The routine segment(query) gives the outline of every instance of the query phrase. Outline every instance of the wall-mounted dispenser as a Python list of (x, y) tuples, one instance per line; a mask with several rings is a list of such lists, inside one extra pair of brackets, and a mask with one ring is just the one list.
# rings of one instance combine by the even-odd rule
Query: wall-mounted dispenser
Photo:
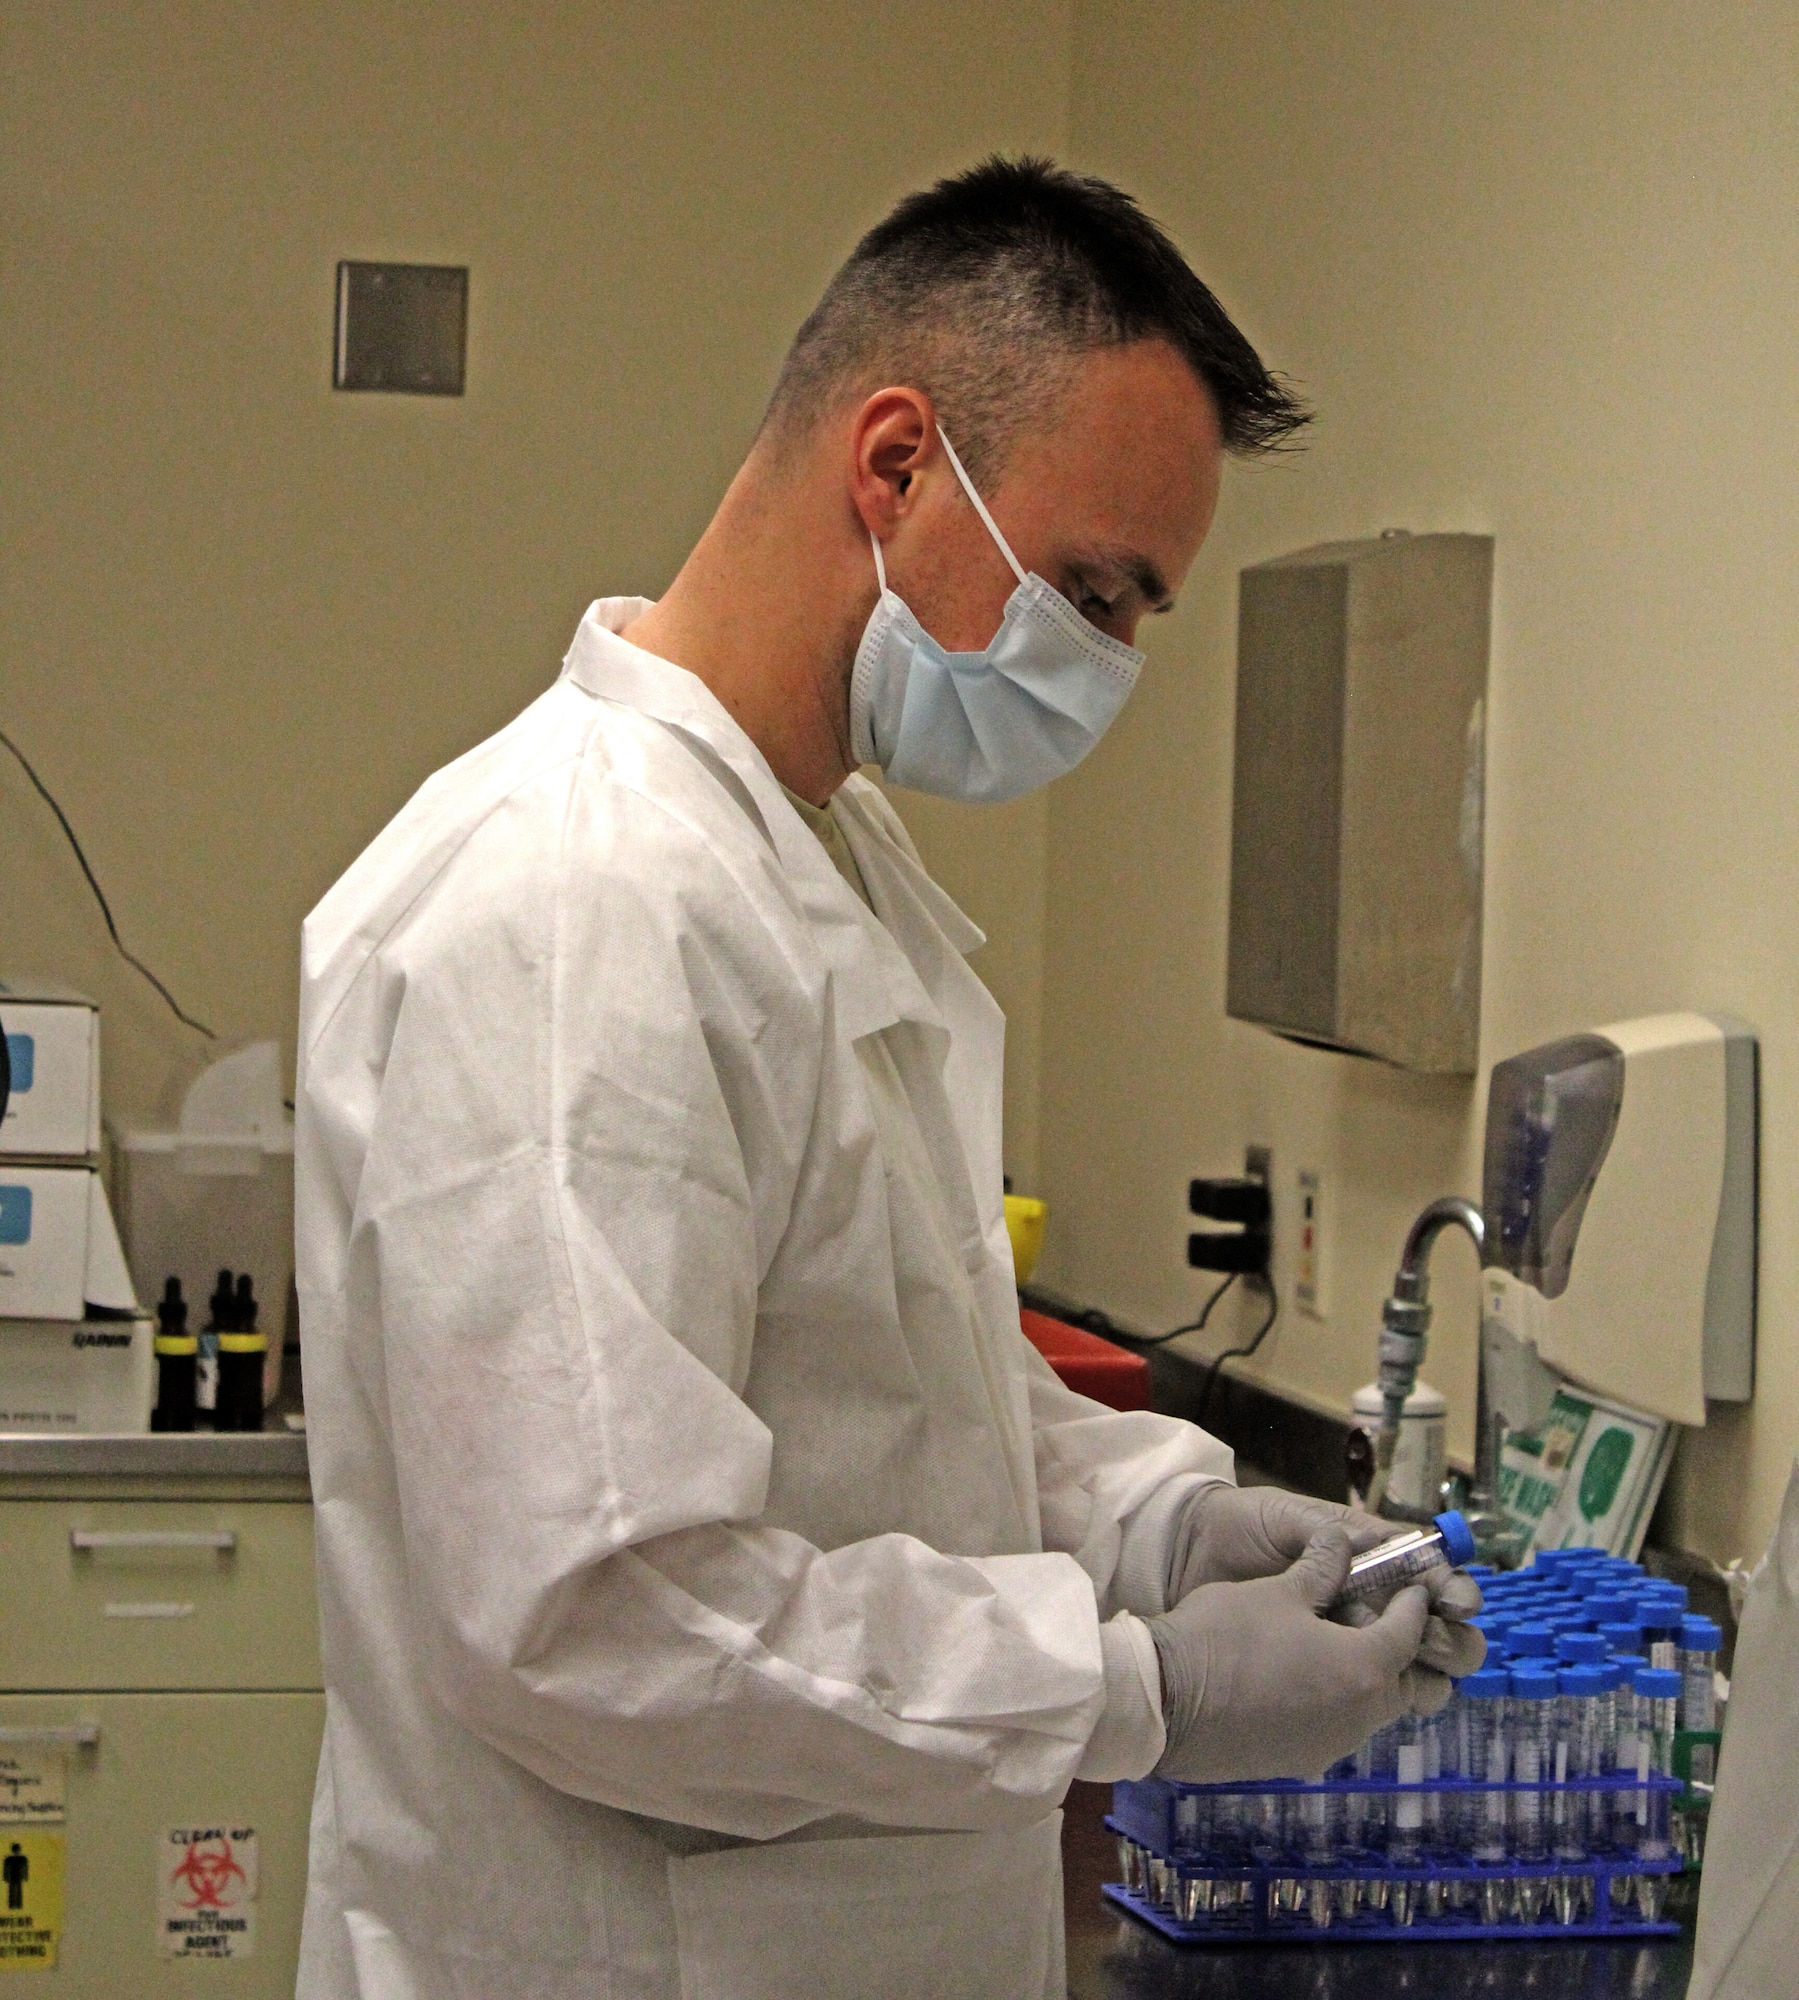
[(1493, 540), (1468, 534), (1388, 535), (1373, 540), (1322, 545), (1247, 569), (1241, 573), (1227, 1010), (1288, 1036), (1430, 1073), (1472, 1075), (1477, 1067), (1481, 937), (1484, 738)]
[(1729, 1017), (1678, 1013), (1628, 1021), (1555, 1041), (1498, 1063), (1491, 1076), (1485, 1141), (1483, 1200), (1486, 1228), (1483, 1315), (1560, 1371), (1630, 1405), (1683, 1424), (1702, 1425), (1707, 1400), (1746, 1402), (1753, 1392), (1756, 1289), (1758, 1064), (1755, 1034)]

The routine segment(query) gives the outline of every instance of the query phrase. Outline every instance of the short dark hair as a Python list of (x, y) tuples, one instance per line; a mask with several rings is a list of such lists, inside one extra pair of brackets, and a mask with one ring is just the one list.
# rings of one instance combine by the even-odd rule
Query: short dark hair
[(1029, 412), (1081, 356), (1100, 348), (1159, 337), (1183, 356), (1216, 405), (1225, 448), (1241, 456), (1279, 450), (1311, 417), (1284, 379), (1271, 372), (1162, 228), (1127, 194), (1104, 180), (1067, 171), (1044, 159), (996, 157), (907, 198), (861, 239), (800, 329), (788, 353), (769, 406), (768, 427), (778, 433), (812, 422), (837, 398), (902, 381), (930, 393), (974, 477), (993, 476)]

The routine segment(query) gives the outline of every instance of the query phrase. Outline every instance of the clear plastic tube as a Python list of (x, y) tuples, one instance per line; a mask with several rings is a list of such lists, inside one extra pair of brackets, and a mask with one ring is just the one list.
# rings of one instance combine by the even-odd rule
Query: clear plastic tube
[[(1467, 1776), (1484, 1784), (1462, 1795), (1463, 1819), (1457, 1837), (1476, 1863), (1491, 1867), (1505, 1863), (1508, 1851), (1509, 1796), (1504, 1788), (1510, 1776), (1509, 1676), (1504, 1669), (1484, 1669), (1461, 1682), (1460, 1698), (1466, 1715), (1463, 1730)], [(1498, 1922), (1504, 1911), (1504, 1883), (1493, 1876), (1479, 1882), (1477, 1893), (1481, 1921), (1490, 1924)]]
[[(1421, 1791), (1398, 1791), (1391, 1794), (1387, 1851), (1389, 1862), (1399, 1867), (1416, 1867), (1423, 1861), (1423, 1838), (1425, 1798)], [(1422, 1785), (1426, 1775), (1427, 1727), (1422, 1718), (1411, 1714), (1395, 1725), (1394, 1776), (1401, 1786)]]
[(1414, 1578), (1439, 1565), (1461, 1567), (1474, 1558), (1475, 1547), (1472, 1534), (1461, 1514), (1451, 1511), (1437, 1516), (1431, 1527), (1408, 1530), (1353, 1559), (1346, 1584), (1336, 1601), (1340, 1604), (1377, 1599), (1389, 1595)]
[(1609, 1704), (1609, 1677), (1601, 1666), (1577, 1665), (1559, 1672), (1552, 1825), (1554, 1854), (1559, 1861), (1580, 1861), (1597, 1845), (1592, 1807), (1596, 1794), (1570, 1786), (1569, 1781), (1594, 1777), (1601, 1767), (1605, 1712)]
[(1518, 1784), (1532, 1788), (1515, 1793), (1512, 1850), (1517, 1859), (1527, 1862), (1547, 1860), (1549, 1852), (1545, 1789), (1553, 1773), (1557, 1690), (1555, 1674), (1520, 1668), (1511, 1674), (1512, 1774)]
[(1722, 1635), (1719, 1627), (1709, 1619), (1690, 1615), (1682, 1620), (1678, 1664), (1682, 1677), (1679, 1721), (1683, 1730), (1710, 1730), (1716, 1728), (1715, 1670)]
[[(1303, 1793), (1298, 1802), (1298, 1843), (1302, 1861), (1307, 1869), (1333, 1869), (1341, 1858), (1342, 1794), (1320, 1790)], [(1328, 1928), (1335, 1914), (1334, 1885), (1328, 1877), (1305, 1877), (1304, 1897), (1306, 1913), (1314, 1928)]]
[(1513, 1776), (1520, 1789), (1514, 1792), (1512, 1852), (1521, 1869), (1513, 1884), (1514, 1913), (1522, 1923), (1539, 1922), (1549, 1893), (1548, 1877), (1530, 1873), (1532, 1864), (1543, 1865), (1550, 1857), (1549, 1786), (1553, 1778), (1558, 1687), (1554, 1672), (1527, 1665), (1512, 1671), (1510, 1700)]
[[(1638, 1670), (1635, 1680), (1637, 1770), (1640, 1776), (1670, 1775), (1681, 1688), (1678, 1671), (1653, 1668)], [(1665, 1861), (1673, 1855), (1670, 1793), (1664, 1789), (1639, 1793), (1636, 1810), (1637, 1834), (1636, 1851), (1646, 1861)], [(1639, 1913), (1648, 1921), (1660, 1916), (1666, 1895), (1667, 1875), (1649, 1872), (1637, 1877), (1636, 1890)]]
[[(1680, 1728), (1689, 1731), (1711, 1731), (1717, 1727), (1715, 1680), (1718, 1652), (1722, 1637), (1721, 1629), (1709, 1619), (1690, 1615), (1682, 1620), (1678, 1665), (1683, 1680), (1679, 1712)], [(1695, 1742), (1690, 1749), (1690, 1774), (1695, 1783), (1710, 1784), (1716, 1779), (1716, 1745)]]

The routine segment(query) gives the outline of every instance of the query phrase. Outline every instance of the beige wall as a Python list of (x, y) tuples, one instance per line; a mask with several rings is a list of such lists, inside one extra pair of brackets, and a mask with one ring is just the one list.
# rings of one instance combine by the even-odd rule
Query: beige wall
[[(297, 925), (307, 908), (425, 775), (510, 717), (552, 677), (582, 608), (601, 591), (659, 590), (690, 545), (748, 441), (785, 342), (855, 235), (910, 186), (997, 147), (1065, 147), (1068, 0), (915, 0), (904, 9), (601, 4), (240, 4), (230, 0), (142, 0), (99, 7), (11, 0), (0, 55), (0, 237), (7, 249), (0, 369), (5, 561), (0, 566), (0, 715), (70, 810), (134, 947), (224, 1036), (279, 1035), (291, 1061)], [(0, 757), (0, 969), (49, 971), (102, 1000), (109, 1114), (152, 1116), (205, 1053), (115, 958), (49, 817)], [(472, 268), (468, 394), (460, 401), (332, 394), (329, 367), (335, 262), (346, 257), (467, 263)], [(1029, 1134), (1040, 923), (1034, 919), (1042, 802), (946, 864), (993, 940), (983, 963), (1019, 1025), (1016, 1129)]]
[[(1446, 9), (1424, 0), (1072, 0), (869, 8), (140, 4), (86, 9), (14, 0), (0, 53), (0, 232), (9, 260), (0, 334), (0, 709), (82, 827), (129, 938), (224, 1035), (292, 1034), (295, 930), (303, 912), (423, 775), (514, 713), (547, 680), (588, 597), (666, 581), (737, 460), (786, 337), (853, 234), (907, 185), (1002, 145), (1057, 149), (1138, 189), (1324, 415), (1306, 456), (1232, 474), (1219, 530), (1124, 719), (1081, 774), (998, 816), (902, 797), (931, 862), (993, 938), (979, 963), (1011, 1015), (1008, 1166), (1055, 1205), (1046, 1275), (1146, 1326), (1175, 1324), (1199, 1294), (1182, 1261), (1184, 1181), (1274, 1145), (1288, 1294), (1294, 1169), (1323, 1168), (1334, 1210), (1328, 1320), (1285, 1315), (1259, 1363), (1283, 1389), (1335, 1409), (1370, 1371), (1377, 1310), (1405, 1222), (1435, 1192), (1474, 1188), (1480, 1094), (1285, 1045), (1222, 1018), (1235, 576), (1240, 565), (1314, 540), (1401, 525), (1497, 535), (1484, 1042), (1489, 1057), (1612, 1016), (1686, 1004), (1735, 1009), (1765, 1033), (1762, 1394), (1687, 1449), (1677, 1531), (1724, 1557), (1760, 1543), (1799, 1433), (1799, 1213), (1795, 1213), (1799, 850), (1791, 664), (1798, 627), (1791, 331), (1799, 304), (1793, 14), (1779, 5), (1697, 10), (1636, 0)], [(0, 762), (0, 968), (49, 970), (104, 1002), (110, 1111), (152, 1114), (204, 1052), (114, 960), (47, 816)], [(327, 389), (332, 267), (346, 255), (471, 264), (470, 394), (459, 402), (335, 396)], [(1445, 1246), (1431, 1374), (1454, 1397), (1464, 1447), (1472, 1387), (1472, 1258)]]
[[(1287, 1312), (1257, 1365), (1281, 1386), (1335, 1408), (1371, 1373), (1378, 1311), (1407, 1220), (1430, 1195), (1477, 1189), (1481, 1092), (1289, 1046), (1222, 1017), (1236, 572), (1243, 564), (1309, 543), (1398, 525), (1496, 535), (1483, 1042), (1487, 1061), (1562, 1031), (1681, 1005), (1740, 1012), (1764, 1034), (1763, 1286), (1758, 1400), (1685, 1446), (1673, 1516), (1680, 1537), (1723, 1558), (1760, 1549), (1799, 1438), (1799, 1136), (1798, 707), (1799, 588), (1793, 328), (1799, 317), (1798, 15), (1783, 5), (1695, 8), (1638, 0), (1448, 8), (1429, 0), (1081, 0), (1076, 46), (1108, 51), (1103, 83), (1076, 82), (1074, 154), (1140, 191), (1278, 364), (1297, 375), (1323, 412), (1311, 450), (1291, 463), (1234, 473), (1214, 539), (1127, 715), (1088, 767), (1051, 794), (1042, 1145), (1053, 1218), (1047, 1276), (1148, 1326), (1177, 1324), (1199, 1292), (1182, 1262), (1186, 1176), (1229, 1169), (1251, 1138), (1274, 1146), (1289, 1298), (1293, 1171), (1323, 1167), (1336, 1205), (1331, 1316), (1321, 1325)], [(1446, 1242), (1429, 1374), (1451, 1395), (1467, 1448), (1474, 1349), (1471, 1253)]]

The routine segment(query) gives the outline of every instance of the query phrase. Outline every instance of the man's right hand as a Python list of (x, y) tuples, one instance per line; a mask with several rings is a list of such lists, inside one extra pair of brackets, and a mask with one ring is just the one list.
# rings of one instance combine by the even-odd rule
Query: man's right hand
[(1315, 1779), (1377, 1730), (1408, 1712), (1435, 1713), (1449, 1697), (1449, 1680), (1416, 1664), (1430, 1606), (1428, 1590), (1415, 1584), (1400, 1591), (1377, 1617), (1355, 1628), (1320, 1616), (1344, 1587), (1353, 1550), (1350, 1534), (1339, 1524), (1314, 1534), (1303, 1555), (1283, 1574), (1254, 1581), (1202, 1584), (1167, 1613), (1148, 1621), (1161, 1664), (1167, 1744), (1156, 1775), (1195, 1783), (1282, 1776)]

